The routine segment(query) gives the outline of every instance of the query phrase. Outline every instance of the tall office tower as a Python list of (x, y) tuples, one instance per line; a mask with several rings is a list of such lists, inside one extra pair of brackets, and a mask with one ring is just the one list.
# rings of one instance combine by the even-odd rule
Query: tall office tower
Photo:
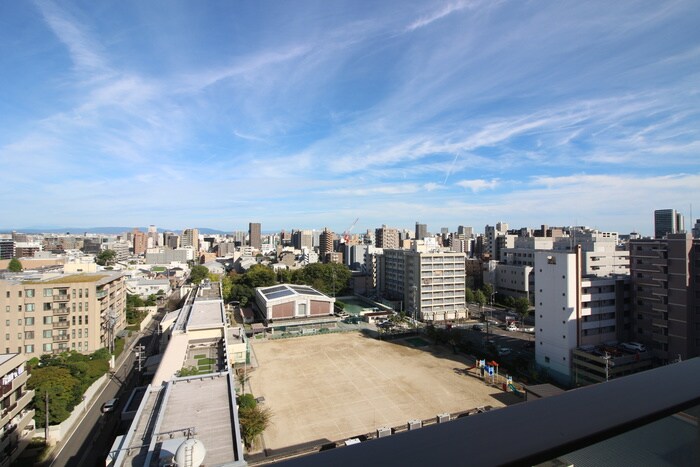
[(700, 355), (700, 240), (695, 240), (688, 234), (668, 234), (665, 238), (632, 240), (629, 242), (633, 300), (633, 329), (635, 340), (648, 345), (652, 348), (655, 357), (666, 364), (679, 358), (684, 360)]
[(327, 228), (324, 228), (323, 232), (320, 234), (319, 247), (319, 253), (322, 262), (330, 262), (330, 254), (334, 251), (333, 247), (334, 233)]
[(692, 232), (693, 238), (700, 238), (700, 219), (697, 219), (693, 228), (692, 227)]
[(262, 246), (261, 229), (261, 223), (249, 223), (249, 246), (255, 249), (260, 250)]
[(399, 233), (397, 229), (393, 228), (388, 228), (385, 224), (380, 228), (375, 229), (375, 245), (377, 248), (394, 249), (400, 249), (399, 237)]
[(180, 247), (180, 237), (176, 234), (172, 232), (165, 232), (164, 235), (164, 246), (166, 246), (172, 249), (175, 249)]
[(492, 260), (498, 260), (500, 255), (498, 238), (506, 235), (509, 224), (498, 222), (495, 227), (488, 225), (485, 226), (483, 249), (483, 253), (484, 255), (488, 254)]
[(145, 233), (140, 231), (138, 228), (134, 228), (132, 233), (133, 243), (133, 249), (134, 255), (140, 255), (145, 254), (147, 247), (147, 237)]
[(198, 229), (184, 229), (181, 239), (181, 247), (191, 247), (196, 254), (199, 250), (199, 234)]
[(422, 240), (426, 237), (428, 236), (427, 225), (428, 224), (421, 224), (418, 222), (416, 222), (415, 229), (415, 239), (418, 240)]
[(297, 230), (292, 232), (292, 244), (295, 249), (299, 249), (306, 248), (309, 250), (313, 250), (313, 232), (310, 230)]
[(458, 228), (457, 232), (459, 235), (463, 235), (468, 238), (474, 237), (473, 236), (473, 229), (472, 227), (464, 226), (458, 226)]
[(147, 247), (149, 248), (153, 248), (159, 246), (158, 241), (158, 234), (157, 227), (154, 225), (149, 225), (148, 230), (148, 234)]
[(684, 220), (682, 215), (673, 209), (654, 210), (654, 222), (655, 238), (660, 239), (669, 234), (684, 233)]

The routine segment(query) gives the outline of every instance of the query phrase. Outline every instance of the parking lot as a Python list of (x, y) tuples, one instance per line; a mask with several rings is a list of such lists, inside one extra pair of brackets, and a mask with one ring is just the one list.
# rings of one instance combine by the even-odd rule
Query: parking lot
[(250, 386), (255, 397), (264, 397), (264, 403), (273, 413), (272, 425), (264, 433), (264, 445), (270, 455), (289, 447), (310, 443), (322, 443), (346, 439), (373, 431), (377, 428), (404, 425), (411, 419), (429, 420), (439, 413), (454, 413), (488, 405), (499, 407), (521, 401), (517, 397), (488, 386), (478, 379), (464, 374), (463, 369), (473, 363), (443, 347), (436, 347), (425, 341), (415, 347), (403, 340), (394, 342), (379, 341), (359, 333), (344, 333), (268, 341), (257, 341), (253, 344), (259, 367), (251, 373)]

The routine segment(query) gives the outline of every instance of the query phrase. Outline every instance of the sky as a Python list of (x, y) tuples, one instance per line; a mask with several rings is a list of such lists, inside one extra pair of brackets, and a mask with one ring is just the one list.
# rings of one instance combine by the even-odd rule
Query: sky
[(412, 229), (417, 220), (434, 232), (442, 227), (473, 226), (477, 233), (501, 220), (514, 228), (541, 225), (585, 225), (607, 231), (653, 233), (653, 210), (671, 208), (700, 219), (700, 10), (696, 0), (663, 1), (369, 1), (82, 1), (0, 2), (0, 229), (158, 225), (164, 228), (208, 227), (225, 231), (246, 230), (249, 222), (261, 222), (263, 231), (329, 227), (341, 233), (359, 217), (354, 233), (384, 225)]

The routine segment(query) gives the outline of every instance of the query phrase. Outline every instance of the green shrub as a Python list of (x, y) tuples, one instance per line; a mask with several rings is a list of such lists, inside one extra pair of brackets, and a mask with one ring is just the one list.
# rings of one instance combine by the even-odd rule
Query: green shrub
[(246, 408), (253, 408), (257, 406), (257, 402), (252, 394), (244, 394), (238, 397), (238, 403), (241, 411), (242, 410)]

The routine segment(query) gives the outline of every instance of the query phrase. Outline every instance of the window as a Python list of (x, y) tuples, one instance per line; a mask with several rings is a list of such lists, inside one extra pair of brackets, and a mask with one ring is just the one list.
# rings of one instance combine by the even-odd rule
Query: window
[(7, 291), (6, 294), (6, 298), (10, 298), (10, 291)]
[(89, 324), (88, 323), (88, 315), (86, 315), (85, 318), (85, 325)]
[(75, 325), (76, 323), (76, 316), (72, 316), (72, 325)]
[(546, 356), (545, 359), (545, 363), (550, 363), (550, 358)]
[(84, 324), (82, 322), (82, 316), (79, 316), (78, 319), (78, 324), (80, 325)]
[(34, 346), (32, 345), (25, 345), (25, 353), (33, 353), (34, 351)]
[(75, 299), (76, 297), (76, 290), (74, 289), (72, 289), (72, 298)]
[(35, 304), (31, 303), (27, 304), (26, 305), (26, 312), (34, 312), (35, 310)]
[(78, 294), (79, 298), (82, 298), (83, 294), (83, 293), (82, 289), (79, 289)]
[(26, 331), (24, 334), (24, 338), (28, 340), (30, 339), (34, 339), (34, 331)]
[(88, 294), (89, 289), (86, 288), (85, 291), (85, 298), (88, 298), (89, 295)]
[(53, 294), (53, 289), (51, 288), (44, 288), (43, 291), (43, 296), (46, 297), (51, 297)]
[(48, 344), (43, 344), (43, 351), (48, 352), (52, 351), (52, 343), (46, 343)]
[(5, 338), (7, 339), (5, 340), (10, 340), (10, 333), (6, 333)]
[(18, 312), (22, 312), (22, 305), (18, 305)]
[(44, 338), (51, 338), (52, 336), (52, 330), (44, 330), (42, 335), (43, 335)]
[(84, 329), (84, 337), (87, 338), (88, 336), (88, 329), (86, 329), (88, 328)]
[(7, 305), (6, 308), (6, 312), (10, 312), (10, 305)]
[(51, 309), (51, 303), (43, 303), (43, 310), (46, 311), (50, 311)]
[(22, 296), (22, 291), (20, 291), (22, 290), (18, 291), (18, 297), (21, 298)]
[(6, 326), (8, 326), (9, 328), (10, 324), (10, 320), (6, 320)]
[(46, 324), (52, 324), (53, 321), (52, 320), (53, 317), (51, 316), (46, 316), (44, 317), (43, 318), (43, 323)]
[(30, 326), (34, 325), (34, 318), (32, 317), (26, 317), (25, 320), (25, 324), (26, 326)]
[(82, 338), (82, 329), (78, 329), (78, 337), (81, 338)]

